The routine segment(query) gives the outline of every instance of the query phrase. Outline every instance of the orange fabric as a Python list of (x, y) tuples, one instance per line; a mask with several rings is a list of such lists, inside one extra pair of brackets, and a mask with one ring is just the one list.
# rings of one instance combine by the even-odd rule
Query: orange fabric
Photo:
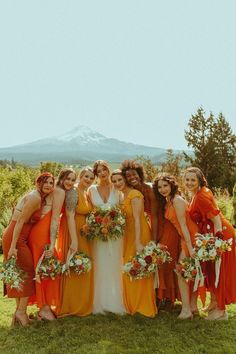
[(218, 208), (212, 193), (208, 188), (202, 187), (196, 194), (193, 199), (190, 206), (190, 215), (192, 219), (197, 221), (199, 232), (204, 233), (214, 232), (213, 222), (208, 218), (217, 215), (219, 215), (221, 219), (223, 230), (224, 239), (228, 239), (233, 238), (233, 242), (232, 251), (223, 253), (222, 257), (220, 274), (218, 288), (214, 287), (215, 279), (215, 266), (214, 262), (203, 262), (203, 268), (206, 274), (206, 284), (211, 292), (212, 291), (217, 299), (218, 307), (223, 310), (225, 309), (225, 305), (236, 302), (236, 264), (235, 241), (235, 234), (234, 229), (230, 223), (226, 220)]
[[(60, 304), (57, 313), (59, 317), (64, 317), (69, 315), (84, 316), (88, 315), (92, 312), (93, 306), (93, 268), (86, 274), (78, 275), (72, 271), (70, 271), (70, 276), (62, 276), (60, 287)], [(79, 251), (85, 252), (89, 256), (92, 258), (92, 244), (80, 235), (80, 230), (85, 223), (87, 214), (93, 209), (87, 198), (85, 199), (84, 195), (77, 188), (78, 196), (78, 201), (75, 218), (78, 241)], [(66, 260), (70, 244), (70, 238), (67, 225), (66, 217), (63, 216), (59, 233), (58, 248), (59, 253), (62, 260), (64, 263)]]
[(169, 251), (172, 258), (172, 261), (163, 265), (163, 266), (159, 268), (159, 286), (157, 290), (157, 298), (161, 300), (167, 299), (174, 303), (177, 298), (180, 298), (179, 293), (178, 285), (177, 276), (174, 270), (178, 261), (181, 249), (180, 244), (180, 237), (177, 231), (168, 219), (164, 219), (162, 215), (159, 215), (158, 222), (158, 231), (159, 236), (158, 239), (160, 243), (167, 246)]
[[(34, 270), (32, 254), (27, 244), (27, 240), (29, 236), (30, 231), (33, 225), (29, 223), (25, 223), (23, 227), (17, 242), (16, 247), (18, 251), (17, 254), (17, 264), (23, 271), (27, 273), (27, 277), (24, 281), (21, 292), (15, 289), (11, 289), (7, 286), (6, 288), (7, 292), (7, 296), (10, 298), (14, 298), (27, 297), (32, 296), (35, 292), (34, 279), (33, 281), (34, 275)], [(4, 256), (5, 261), (7, 258), (8, 254), (11, 244), (13, 233), (15, 227), (16, 221), (11, 221), (9, 225), (3, 234), (2, 240), (2, 244)]]
[[(35, 269), (41, 256), (44, 250), (44, 246), (50, 243), (50, 228), (51, 216), (52, 212), (50, 211), (35, 225), (32, 228), (29, 237), (29, 246), (32, 252), (34, 264)], [(53, 306), (57, 306), (59, 301), (59, 277), (54, 280), (48, 279), (41, 280), (41, 283), (35, 282), (36, 293), (35, 297), (31, 297), (29, 303), (36, 303), (39, 308), (41, 308), (45, 305)]]
[[(154, 284), (154, 277), (152, 276), (149, 278), (139, 280), (135, 280), (131, 281), (128, 276), (124, 274), (123, 277), (123, 283), (124, 303), (128, 313), (130, 314), (134, 314), (138, 312), (148, 317), (154, 317), (157, 312), (155, 297)], [(135, 190), (131, 190), (126, 198), (122, 204), (124, 212), (126, 215), (126, 224), (124, 234), (124, 249), (123, 254), (125, 263), (129, 261), (131, 257), (136, 254), (135, 239), (135, 222), (132, 211), (131, 200), (134, 198), (141, 198), (143, 202), (143, 195), (139, 191)], [(151, 239), (151, 234), (149, 226), (145, 217), (143, 207), (140, 218), (141, 232), (141, 243), (145, 246)]]
[[(166, 206), (165, 215), (166, 219), (167, 219), (173, 224), (181, 238), (181, 247), (187, 257), (189, 257), (189, 253), (188, 249), (182, 230), (177, 217), (175, 209), (172, 203), (171, 203)], [(192, 220), (187, 209), (187, 204), (186, 206), (186, 214), (185, 212), (186, 220), (186, 224), (188, 228), (191, 238), (192, 245), (194, 246), (195, 242), (195, 235), (197, 232), (197, 226)]]

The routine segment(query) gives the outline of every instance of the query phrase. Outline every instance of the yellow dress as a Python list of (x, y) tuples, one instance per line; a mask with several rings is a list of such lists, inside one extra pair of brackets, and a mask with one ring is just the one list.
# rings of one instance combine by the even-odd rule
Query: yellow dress
[[(125, 274), (123, 276), (123, 283), (124, 303), (128, 313), (130, 314), (134, 314), (138, 312), (148, 317), (154, 317), (157, 312), (155, 296), (154, 283), (154, 275), (149, 278), (137, 280), (130, 280), (129, 276)], [(124, 250), (123, 254), (125, 263), (129, 261), (136, 253), (135, 236), (135, 221), (133, 216), (131, 203), (132, 199), (137, 198), (141, 198), (143, 204), (143, 194), (136, 190), (131, 190), (128, 195), (126, 199), (122, 203), (124, 213), (126, 214), (126, 224), (124, 234)], [(141, 243), (145, 246), (151, 239), (151, 233), (150, 228), (144, 214), (144, 206), (143, 206), (140, 219), (141, 233)]]
[[(64, 317), (69, 315), (82, 316), (88, 315), (92, 312), (93, 304), (93, 267), (88, 273), (80, 275), (79, 276), (72, 271), (70, 272), (70, 276), (63, 276), (61, 282), (61, 302), (58, 317)], [(80, 230), (85, 223), (87, 214), (93, 209), (87, 198), (77, 188), (78, 198), (78, 205), (77, 203), (75, 218), (78, 241), (78, 245), (79, 251), (84, 252), (92, 258), (92, 244), (80, 235)], [(66, 258), (70, 243), (70, 238), (67, 227), (64, 227), (64, 246), (61, 251), (64, 259)], [(63, 219), (62, 221), (62, 228), (63, 226)]]

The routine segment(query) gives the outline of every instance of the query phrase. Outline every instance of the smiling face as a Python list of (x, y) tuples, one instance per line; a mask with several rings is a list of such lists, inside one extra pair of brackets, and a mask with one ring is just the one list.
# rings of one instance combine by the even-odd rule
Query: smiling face
[(91, 186), (94, 181), (95, 177), (94, 173), (90, 171), (83, 171), (80, 176), (80, 180), (79, 184), (82, 188), (86, 189)]
[(171, 187), (170, 183), (166, 182), (168, 181), (163, 180), (159, 180), (157, 186), (158, 191), (164, 198), (168, 198), (166, 197), (170, 196), (171, 192)]
[(54, 181), (52, 177), (48, 177), (44, 183), (43, 184), (41, 188), (42, 193), (46, 195), (49, 194), (53, 191), (54, 187)]
[(134, 187), (140, 185), (141, 181), (140, 177), (136, 170), (134, 169), (130, 169), (125, 172), (126, 179), (128, 184)]
[(76, 181), (76, 174), (72, 172), (68, 173), (70, 174), (67, 174), (63, 181), (63, 189), (67, 191), (73, 188), (74, 185)]
[(185, 175), (185, 180), (184, 180), (186, 188), (187, 188), (190, 192), (195, 193), (197, 192), (200, 186), (200, 184), (197, 176), (196, 173), (192, 172), (187, 172)]
[(126, 183), (124, 177), (120, 174), (114, 174), (113, 176), (112, 174), (111, 181), (116, 189), (120, 191), (123, 191), (125, 189), (126, 185)]
[(109, 171), (107, 167), (103, 165), (98, 165), (97, 169), (96, 170), (97, 176), (101, 181), (105, 181), (109, 179), (109, 175), (110, 175)]

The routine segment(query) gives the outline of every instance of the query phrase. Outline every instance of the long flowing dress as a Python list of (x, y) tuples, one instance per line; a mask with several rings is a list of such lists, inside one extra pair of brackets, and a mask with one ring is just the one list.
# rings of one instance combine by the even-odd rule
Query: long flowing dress
[[(165, 215), (166, 219), (170, 221), (174, 226), (181, 237), (181, 248), (184, 252), (185, 256), (189, 257), (190, 256), (189, 252), (183, 233), (177, 217), (175, 209), (173, 205), (173, 203), (167, 203), (165, 211)], [(195, 241), (195, 234), (196, 234), (198, 230), (197, 225), (191, 218), (188, 210), (187, 203), (186, 205), (186, 210), (185, 214), (186, 220), (186, 224), (190, 234), (192, 244), (194, 247)]]
[[(122, 261), (123, 239), (121, 238), (116, 240), (110, 240), (107, 242), (96, 240), (93, 242), (94, 276), (94, 292), (93, 313), (103, 313), (107, 311), (121, 314), (125, 312), (125, 308), (123, 303), (122, 288)], [(119, 204), (119, 193), (113, 188), (112, 188), (106, 204), (102, 199), (97, 189), (97, 185), (92, 185), (89, 190), (93, 206), (100, 207), (104, 207), (113, 206)]]
[[(52, 211), (49, 211), (39, 222), (32, 227), (29, 237), (28, 242), (31, 251), (33, 256), (34, 269), (36, 269), (38, 262), (44, 251), (45, 244), (50, 244), (50, 227)], [(32, 304), (36, 303), (40, 310), (44, 305), (53, 306), (58, 306), (59, 300), (59, 277), (54, 280), (48, 279), (42, 279), (40, 283), (36, 281), (35, 285), (36, 291), (36, 295), (30, 298), (29, 303)], [(56, 250), (55, 253), (56, 256)]]
[[(134, 314), (138, 312), (148, 317), (154, 317), (157, 312), (155, 296), (154, 281), (154, 277), (153, 275), (149, 278), (131, 281), (129, 277), (124, 274), (123, 277), (124, 297), (124, 301), (126, 309), (129, 314)], [(131, 190), (126, 198), (122, 204), (124, 212), (126, 215), (126, 223), (124, 235), (124, 249), (123, 253), (124, 257), (124, 263), (128, 262), (132, 257), (136, 255), (135, 232), (135, 220), (133, 216), (131, 201), (135, 198), (139, 198), (143, 201), (143, 194), (137, 190)], [(151, 239), (151, 231), (147, 221), (144, 214), (144, 207), (141, 213), (140, 221), (141, 231), (141, 243), (145, 246)]]
[[(20, 290), (12, 289), (6, 285), (7, 297), (12, 298), (28, 297), (35, 294), (35, 285), (33, 280), (35, 275), (34, 270), (33, 259), (31, 251), (28, 245), (28, 240), (30, 232), (32, 228), (35, 223), (39, 222), (41, 214), (41, 209), (33, 214), (29, 222), (24, 224), (17, 241), (16, 247), (18, 251), (17, 254), (17, 264), (26, 274), (27, 272), (27, 277), (22, 285), (22, 289)], [(3, 252), (5, 261), (7, 259), (8, 253), (10, 248), (16, 221), (11, 221), (6, 229), (3, 234), (2, 241)]]
[(214, 226), (210, 218), (219, 215), (223, 226), (223, 239), (226, 240), (232, 238), (233, 240), (232, 251), (223, 253), (221, 257), (221, 264), (219, 282), (217, 288), (215, 286), (215, 263), (210, 261), (202, 263), (204, 264), (206, 275), (206, 284), (209, 290), (213, 292), (216, 298), (219, 309), (224, 310), (226, 305), (236, 302), (236, 265), (235, 242), (235, 234), (233, 226), (226, 220), (218, 208), (212, 193), (208, 188), (202, 187), (195, 195), (192, 200), (190, 206), (190, 217), (198, 224), (198, 231), (201, 233), (208, 233), (210, 232), (214, 234)]
[[(93, 268), (87, 273), (78, 276), (72, 269), (69, 276), (63, 275), (61, 279), (60, 290), (60, 301), (59, 310), (57, 313), (59, 317), (64, 317), (70, 315), (81, 316), (85, 316), (92, 313), (93, 305)], [(80, 252), (86, 253), (89, 257), (93, 258), (92, 249), (92, 242), (87, 241), (85, 237), (81, 236), (80, 231), (83, 226), (86, 222), (86, 217), (92, 209), (92, 206), (88, 199), (81, 192), (78, 187), (77, 189), (66, 193), (76, 193), (75, 197), (77, 201), (75, 205), (75, 217), (76, 229), (78, 240), (78, 248)], [(66, 220), (66, 216), (64, 215), (61, 221), (58, 242), (58, 251), (60, 255), (60, 259), (64, 262), (66, 262), (67, 256), (71, 241)]]

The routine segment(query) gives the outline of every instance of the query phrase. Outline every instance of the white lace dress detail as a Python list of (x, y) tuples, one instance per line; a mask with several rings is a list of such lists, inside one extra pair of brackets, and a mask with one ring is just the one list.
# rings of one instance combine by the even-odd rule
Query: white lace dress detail
[[(123, 242), (122, 238), (115, 240), (110, 240), (106, 242), (94, 240), (94, 250), (93, 254), (94, 262), (94, 296), (93, 313), (103, 313), (107, 311), (121, 314), (126, 312), (123, 302), (122, 281), (122, 264)], [(92, 185), (90, 189), (91, 200), (94, 206), (100, 207), (119, 204), (119, 193), (112, 187), (108, 200), (105, 204), (97, 189), (97, 185)]]

